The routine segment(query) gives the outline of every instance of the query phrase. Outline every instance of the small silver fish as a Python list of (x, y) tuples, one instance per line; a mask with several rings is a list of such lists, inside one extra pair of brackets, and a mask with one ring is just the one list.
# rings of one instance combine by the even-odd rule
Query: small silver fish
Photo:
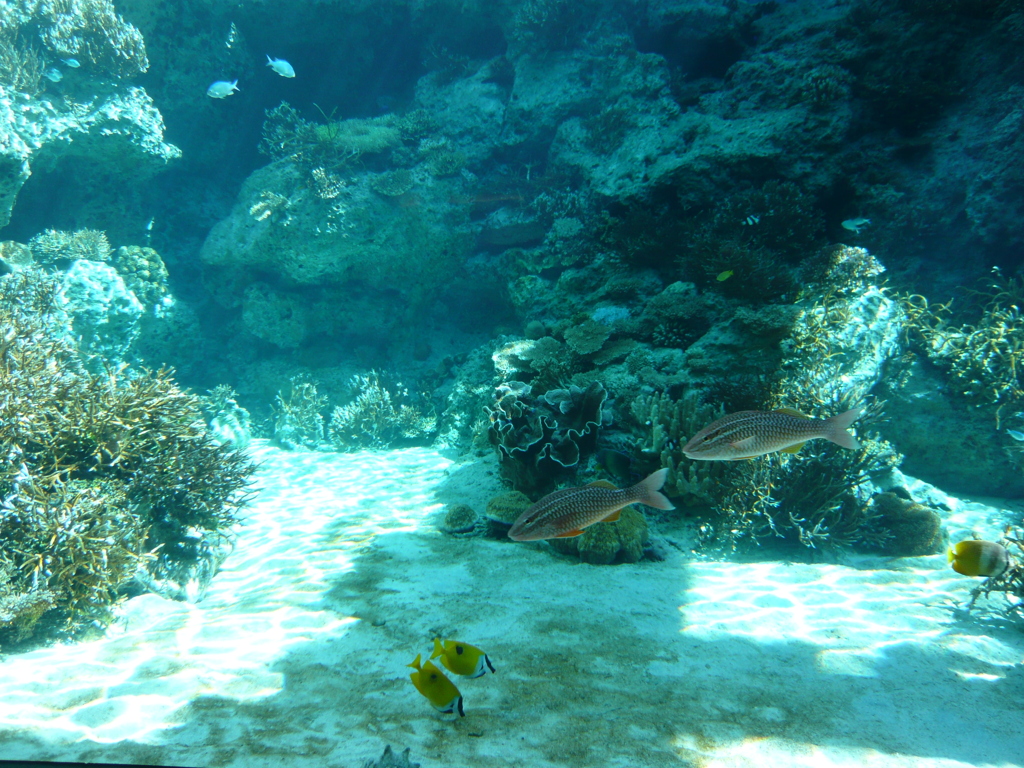
[(1005, 429), (1008, 435), (1015, 440), (1020, 442), (1024, 442), (1024, 433), (1019, 431), (1010, 429)]
[(71, 68), (79, 68), (80, 64), (78, 60), (74, 58), (67, 58), (62, 60), (65, 65)]
[(49, 80), (55, 83), (60, 82), (63, 78), (63, 73), (58, 69), (54, 67), (47, 68), (43, 74), (43, 75)]
[(210, 85), (207, 91), (207, 95), (212, 98), (222, 99), (227, 97), (240, 90), (237, 86), (238, 80), (232, 82), (224, 81), (216, 81)]

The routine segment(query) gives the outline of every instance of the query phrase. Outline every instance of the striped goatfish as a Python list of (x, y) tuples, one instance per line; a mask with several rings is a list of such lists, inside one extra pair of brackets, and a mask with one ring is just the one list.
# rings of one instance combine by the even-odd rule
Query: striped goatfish
[(619, 519), (621, 509), (633, 503), (641, 503), (667, 511), (675, 508), (660, 491), (665, 482), (668, 469), (662, 468), (649, 475), (646, 479), (625, 489), (619, 489), (605, 481), (598, 481), (585, 486), (569, 488), (553, 492), (525, 510), (515, 522), (508, 534), (509, 538), (518, 541), (533, 541), (554, 538), (567, 538), (581, 535), (584, 528), (602, 521), (614, 522)]
[(863, 407), (859, 406), (827, 419), (816, 419), (791, 409), (782, 409), (771, 411), (742, 411), (724, 416), (702, 429), (684, 446), (683, 452), (688, 458), (696, 460), (742, 460), (778, 451), (797, 453), (808, 440), (822, 438), (849, 449), (860, 448), (860, 443), (847, 430), (863, 413)]

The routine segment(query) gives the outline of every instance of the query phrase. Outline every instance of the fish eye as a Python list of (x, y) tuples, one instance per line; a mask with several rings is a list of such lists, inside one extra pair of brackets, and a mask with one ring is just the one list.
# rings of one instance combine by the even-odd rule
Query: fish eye
[(456, 645), (455, 647), (456, 653), (461, 655), (464, 651), (464, 648), (460, 645)]

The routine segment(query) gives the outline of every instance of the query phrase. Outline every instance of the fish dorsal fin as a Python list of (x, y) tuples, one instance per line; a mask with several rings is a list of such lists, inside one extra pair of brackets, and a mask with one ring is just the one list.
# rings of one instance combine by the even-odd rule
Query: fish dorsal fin
[(582, 535), (583, 531), (581, 530), (575, 530), (558, 534), (553, 538), (569, 538), (576, 537)]
[(621, 510), (617, 510), (605, 518), (603, 518), (601, 522), (615, 522), (620, 518)]
[(799, 452), (805, 444), (805, 441), (797, 444), (781, 449), (781, 452), (792, 454), (795, 454)]
[(795, 409), (786, 407), (777, 409), (773, 412), (792, 416), (805, 419), (810, 419), (813, 418)]
[(593, 482), (588, 483), (586, 487), (605, 488), (605, 489), (618, 490), (617, 486), (610, 482), (605, 480), (597, 480)]
[(753, 447), (756, 440), (756, 436), (751, 436), (741, 440), (731, 443), (731, 447), (741, 450)]

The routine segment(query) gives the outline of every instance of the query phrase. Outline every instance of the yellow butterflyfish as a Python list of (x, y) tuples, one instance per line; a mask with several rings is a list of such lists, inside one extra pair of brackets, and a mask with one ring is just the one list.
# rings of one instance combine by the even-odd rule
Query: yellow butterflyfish
[(419, 653), (410, 665), (406, 665), (416, 670), (410, 676), (412, 683), (416, 688), (431, 704), (434, 708), (445, 714), (452, 714), (457, 711), (460, 716), (464, 717), (463, 698), (457, 687), (429, 660), (421, 665), (421, 656)]
[(450, 671), (459, 675), (474, 678), (484, 675), (489, 670), (492, 674), (496, 671), (488, 656), (479, 648), (462, 642), (449, 640), (443, 641), (434, 637), (434, 650), (431, 659), (440, 657), (442, 664)]
[(726, 270), (721, 272), (717, 275), (716, 280), (720, 282), (723, 282), (733, 276), (734, 272), (733, 270)]
[(957, 543), (949, 548), (947, 552), (947, 559), (953, 570), (963, 575), (988, 577), (999, 576), (1009, 567), (1009, 555), (1005, 547), (998, 543), (984, 540), (969, 539)]

